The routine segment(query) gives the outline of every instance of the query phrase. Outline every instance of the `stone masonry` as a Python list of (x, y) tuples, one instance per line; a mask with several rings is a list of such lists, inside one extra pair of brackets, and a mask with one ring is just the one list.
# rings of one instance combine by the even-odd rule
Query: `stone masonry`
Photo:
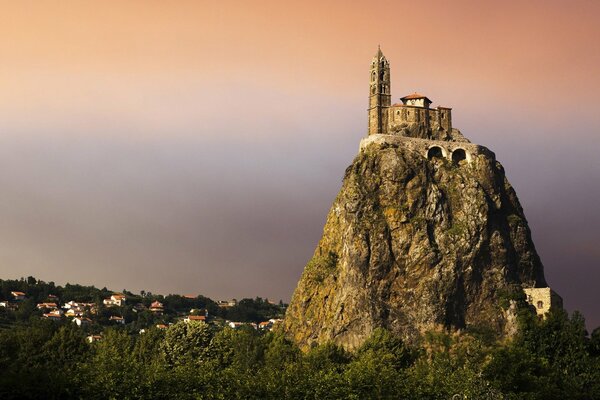
[[(400, 103), (391, 104), (390, 64), (379, 48), (371, 63), (370, 74), (369, 120), (368, 135), (361, 140), (359, 151), (363, 152), (368, 148), (374, 146), (381, 148), (387, 146), (402, 147), (416, 153), (430, 160), (437, 158), (459, 163), (463, 161), (469, 163), (476, 157), (481, 156), (495, 161), (495, 154), (484, 146), (472, 143), (461, 134), (459, 130), (452, 127), (451, 108), (443, 107), (431, 108), (432, 101), (428, 97), (415, 93), (402, 97)], [(538, 316), (542, 317), (553, 308), (562, 308), (562, 298), (549, 287), (540, 288), (524, 288), (527, 300), (535, 309)]]
[(528, 302), (536, 310), (536, 314), (540, 317), (544, 317), (551, 309), (562, 308), (562, 298), (548, 286), (543, 288), (523, 288)]

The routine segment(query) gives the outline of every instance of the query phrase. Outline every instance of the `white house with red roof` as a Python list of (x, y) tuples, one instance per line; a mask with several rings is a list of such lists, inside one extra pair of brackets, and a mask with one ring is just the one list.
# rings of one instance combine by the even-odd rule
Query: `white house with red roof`
[(123, 325), (125, 324), (125, 319), (123, 317), (119, 316), (111, 316), (109, 319), (109, 321), (117, 323)]
[(16, 291), (11, 291), (11, 295), (13, 296), (13, 299), (19, 301), (24, 300), (26, 299), (26, 295), (24, 292)]
[(122, 294), (118, 293), (114, 293), (116, 294), (111, 295), (111, 297), (103, 300), (103, 304), (109, 307), (112, 306), (119, 306), (119, 307), (124, 305), (126, 301), (126, 296)]
[(164, 307), (162, 303), (158, 301), (155, 301), (151, 303), (149, 310), (153, 313), (157, 314), (158, 315), (162, 315), (164, 311)]
[(52, 303), (49, 302), (45, 303), (38, 303), (36, 307), (38, 308), (36, 309), (48, 309), (52, 310), (53, 309), (57, 309), (58, 307), (57, 303)]
[(60, 321), (63, 313), (62, 310), (54, 310), (50, 312), (43, 314), (43, 318), (56, 321)]

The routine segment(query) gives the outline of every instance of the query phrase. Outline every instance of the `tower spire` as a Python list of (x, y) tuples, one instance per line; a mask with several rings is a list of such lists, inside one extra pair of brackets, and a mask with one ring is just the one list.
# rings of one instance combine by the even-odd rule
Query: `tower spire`
[(370, 74), (369, 120), (368, 134), (379, 134), (387, 132), (387, 110), (391, 104), (390, 77), (390, 71), (389, 64), (382, 51), (380, 45), (378, 45), (378, 50), (371, 63)]

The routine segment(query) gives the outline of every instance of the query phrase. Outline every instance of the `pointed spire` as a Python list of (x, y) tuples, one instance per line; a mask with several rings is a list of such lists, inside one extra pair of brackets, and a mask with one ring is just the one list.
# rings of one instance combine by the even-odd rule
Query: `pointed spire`
[(386, 58), (381, 50), (381, 48), (379, 44), (378, 45), (378, 49), (376, 54), (374, 58), (375, 59), (378, 61), (382, 59), (386, 60)]

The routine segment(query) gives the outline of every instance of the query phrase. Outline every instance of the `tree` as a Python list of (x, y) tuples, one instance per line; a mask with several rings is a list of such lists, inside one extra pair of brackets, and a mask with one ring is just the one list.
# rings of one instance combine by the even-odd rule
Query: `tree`
[(208, 357), (209, 350), (208, 347), (213, 336), (213, 330), (209, 325), (201, 321), (191, 321), (187, 322), (181, 321), (167, 328), (164, 340), (161, 345), (161, 350), (167, 365), (172, 366), (180, 365), (188, 363), (200, 363)]
[(102, 339), (92, 345), (92, 358), (81, 368), (81, 373), (77, 376), (79, 380), (78, 385), (84, 389), (84, 398), (91, 399), (143, 398), (145, 379), (144, 369), (141, 363), (136, 362), (132, 354), (134, 340), (123, 330), (107, 329), (104, 333)]

